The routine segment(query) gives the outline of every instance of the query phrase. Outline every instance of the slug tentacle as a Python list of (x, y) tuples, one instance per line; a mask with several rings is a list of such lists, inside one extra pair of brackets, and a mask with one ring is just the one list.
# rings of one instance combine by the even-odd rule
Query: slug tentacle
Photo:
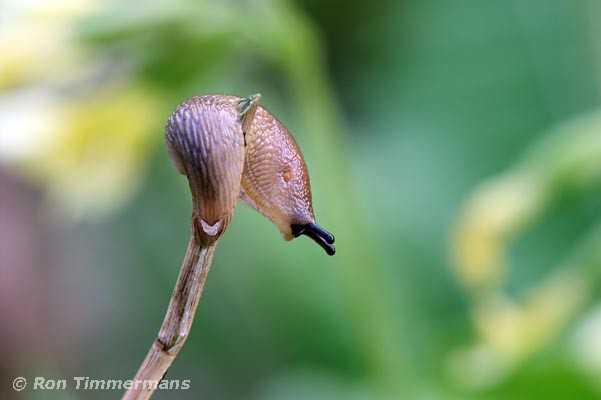
[(336, 241), (332, 234), (328, 232), (320, 226), (314, 223), (310, 223), (305, 225), (293, 225), (291, 226), (294, 237), (297, 237), (304, 234), (314, 240), (318, 244), (330, 255), (335, 254), (335, 249), (332, 244)]

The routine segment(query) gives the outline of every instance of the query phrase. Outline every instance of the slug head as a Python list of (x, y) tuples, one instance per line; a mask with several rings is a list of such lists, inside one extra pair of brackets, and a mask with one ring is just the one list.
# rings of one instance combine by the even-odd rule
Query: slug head
[(316, 224), (312, 206), (312, 202), (308, 171), (300, 149), (288, 131), (275, 117), (262, 107), (258, 106), (255, 113), (250, 130), (247, 134), (247, 142), (240, 196), (245, 202), (274, 222), (285, 240), (290, 240), (301, 235), (306, 235), (313, 239), (330, 255), (334, 255), (334, 237)]

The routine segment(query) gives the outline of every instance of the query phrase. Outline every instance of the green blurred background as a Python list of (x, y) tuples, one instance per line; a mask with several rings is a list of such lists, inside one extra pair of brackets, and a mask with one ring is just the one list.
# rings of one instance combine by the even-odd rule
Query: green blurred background
[(166, 378), (191, 380), (190, 390), (158, 391), (157, 399), (592, 399), (601, 397), (601, 4), (597, 1), (539, 0), (381, 1), (377, 2), (298, 0), (195, 1), (5, 0), (0, 4), (0, 343), (0, 399), (119, 399), (120, 391), (59, 391), (11, 390), (14, 377), (121, 379), (131, 379), (159, 329), (188, 242), (191, 205), (186, 181), (172, 167), (163, 144), (164, 121), (179, 102), (193, 95), (206, 93), (263, 94), (262, 104), (287, 125), (302, 149), (309, 168), (317, 221), (336, 236), (337, 255), (328, 257), (307, 238), (284, 243), (274, 225), (242, 203), (218, 247), (192, 333)]

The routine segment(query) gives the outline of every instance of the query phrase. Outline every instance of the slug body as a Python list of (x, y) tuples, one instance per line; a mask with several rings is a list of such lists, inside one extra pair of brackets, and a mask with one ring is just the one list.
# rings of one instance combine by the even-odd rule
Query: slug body
[(167, 147), (171, 158), (178, 171), (188, 177), (193, 200), (192, 224), (197, 240), (206, 243), (214, 241), (223, 233), (232, 217), (238, 197), (275, 223), (286, 241), (303, 234), (312, 238), (330, 254), (334, 254), (334, 237), (316, 224), (313, 211), (308, 171), (299, 147), (285, 127), (270, 113), (258, 104), (261, 96), (257, 94), (244, 98), (227, 95), (206, 95), (192, 97), (179, 105), (168, 120), (165, 133)]

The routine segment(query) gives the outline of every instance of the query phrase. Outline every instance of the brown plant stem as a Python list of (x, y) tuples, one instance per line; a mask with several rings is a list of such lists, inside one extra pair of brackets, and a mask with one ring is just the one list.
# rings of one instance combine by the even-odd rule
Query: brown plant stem
[(203, 244), (192, 235), (180, 271), (177, 282), (160, 330), (146, 357), (133, 380), (132, 385), (123, 396), (121, 400), (138, 400), (149, 399), (165, 374), (182, 347), (189, 334), (196, 311), (210, 267), (217, 241), (207, 244)]

